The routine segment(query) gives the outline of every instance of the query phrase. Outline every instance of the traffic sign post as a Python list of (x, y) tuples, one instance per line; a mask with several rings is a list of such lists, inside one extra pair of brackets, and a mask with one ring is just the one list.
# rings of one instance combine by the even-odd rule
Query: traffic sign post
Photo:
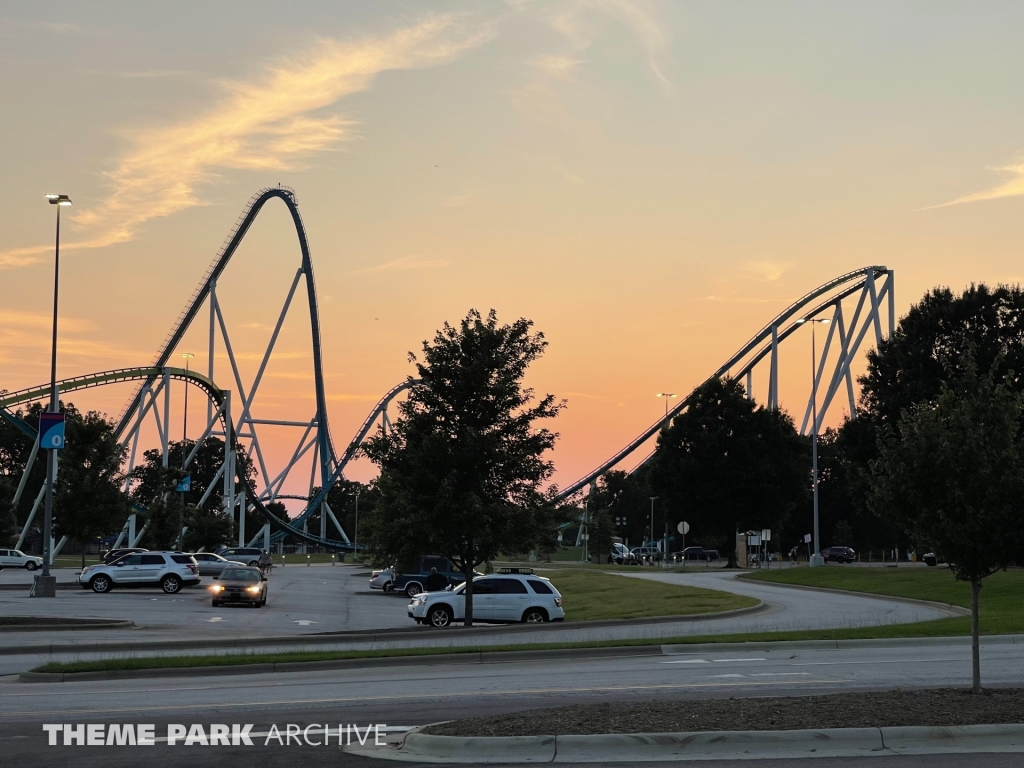
[(682, 536), (683, 567), (684, 572), (685, 570), (685, 551), (686, 547), (685, 540), (685, 536), (689, 531), (690, 527), (688, 523), (682, 520), (677, 526), (677, 530)]

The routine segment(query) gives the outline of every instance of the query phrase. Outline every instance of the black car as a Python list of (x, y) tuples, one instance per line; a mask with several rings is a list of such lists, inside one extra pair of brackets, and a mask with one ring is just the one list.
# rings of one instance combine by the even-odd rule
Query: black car
[(857, 557), (855, 551), (851, 548), (847, 547), (827, 547), (820, 552), (825, 562), (846, 563), (856, 562)]
[(117, 560), (126, 555), (147, 552), (150, 550), (143, 548), (119, 548), (110, 550), (103, 555), (102, 562), (104, 564), (109, 564)]
[(675, 561), (682, 560), (692, 560), (708, 562), (718, 559), (719, 555), (717, 550), (706, 550), (699, 546), (692, 546), (671, 554), (671, 558)]
[(262, 607), (267, 604), (267, 578), (258, 568), (238, 566), (224, 569), (219, 576), (213, 576), (214, 583), (210, 587), (212, 598), (212, 606), (217, 607), (223, 603), (236, 602)]

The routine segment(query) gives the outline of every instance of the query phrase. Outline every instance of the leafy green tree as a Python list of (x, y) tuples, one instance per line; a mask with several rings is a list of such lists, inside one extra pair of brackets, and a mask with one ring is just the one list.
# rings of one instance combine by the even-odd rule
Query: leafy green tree
[(202, 549), (213, 551), (221, 545), (229, 543), (233, 540), (234, 526), (233, 519), (221, 510), (216, 508), (210, 509), (189, 505), (184, 511), (185, 523), (188, 527), (183, 542), (183, 551), (193, 552)]
[(130, 510), (129, 498), (123, 491), (124, 478), (121, 468), (126, 456), (126, 447), (119, 444), (114, 435), (114, 425), (97, 412), (80, 413), (69, 403), (65, 409), (66, 443), (59, 456), (59, 468), (54, 498), (53, 524), (55, 536), (66, 536), (82, 544), (82, 565), (85, 565), (85, 545), (96, 538), (110, 533), (121, 527)]
[(650, 489), (648, 467), (644, 466), (631, 473), (615, 470), (610, 471), (600, 478), (588, 499), (591, 510), (607, 510), (614, 524), (615, 518), (625, 519), (626, 524), (616, 527), (617, 534), (622, 536), (635, 545), (641, 544), (649, 535), (650, 496), (658, 495)]
[(601, 510), (592, 516), (588, 529), (589, 536), (588, 545), (589, 553), (597, 563), (608, 562), (614, 538), (616, 534), (614, 522), (607, 510)]
[(531, 333), (532, 322), (524, 319), (500, 326), (493, 310), (485, 318), (472, 309), (456, 328), (446, 323), (431, 342), (424, 342), (422, 363), (413, 354), (418, 379), (409, 378), (409, 394), (391, 433), (367, 440), (364, 451), (382, 470), (376, 486), (381, 493), (367, 527), (371, 545), (378, 558), (403, 560), (432, 551), (451, 558), (466, 578), (466, 626), (472, 625), (473, 596), (471, 576), (474, 568), (504, 552), (526, 552), (554, 525), (548, 497), (540, 488), (553, 472), (552, 463), (543, 457), (558, 437), (536, 422), (555, 417), (564, 405), (549, 394), (537, 401), (532, 390), (521, 385), (529, 365), (541, 356), (547, 345), (542, 333)]
[(736, 567), (735, 535), (737, 530), (766, 527), (778, 528), (794, 510), (806, 502), (810, 484), (810, 443), (796, 432), (791, 417), (781, 410), (766, 410), (747, 398), (741, 385), (732, 379), (712, 379), (697, 389), (688, 408), (661, 432), (653, 462), (651, 483), (658, 495), (698, 530), (718, 529), (728, 538), (729, 567)]
[(6, 476), (0, 474), (0, 546), (9, 546), (13, 541), (15, 533), (15, 520), (12, 500), (17, 486)]
[(175, 548), (179, 536), (181, 523), (185, 518), (185, 508), (181, 501), (178, 493), (173, 490), (177, 478), (172, 476), (172, 483), (166, 493), (149, 504), (147, 509), (145, 537), (144, 542), (149, 549), (158, 550), (166, 550)]
[(972, 691), (981, 693), (979, 645), (979, 596), (983, 579), (1019, 558), (1024, 538), (1024, 456), (1021, 438), (1021, 420), (1024, 398), (1016, 389), (1012, 377), (997, 378), (1002, 361), (998, 359), (985, 374), (979, 375), (971, 351), (958, 357), (956, 366), (947, 366), (948, 380), (942, 383), (938, 397), (905, 411), (896, 428), (887, 428), (879, 442), (879, 457), (872, 465), (872, 505), (880, 515), (894, 521), (949, 563), (957, 579), (971, 584), (972, 640)]
[[(0, 417), (0, 474), (9, 478), (17, 486), (24, 472), (34, 441), (18, 428), (4, 418)], [(45, 481), (45, 461), (37, 459), (34, 464), (19, 503), (14, 510), (16, 523), (20, 524), (26, 521), (34, 501)], [(38, 428), (39, 414), (43, 409), (41, 403), (32, 403), (25, 409), (16, 409), (13, 414), (33, 428)]]

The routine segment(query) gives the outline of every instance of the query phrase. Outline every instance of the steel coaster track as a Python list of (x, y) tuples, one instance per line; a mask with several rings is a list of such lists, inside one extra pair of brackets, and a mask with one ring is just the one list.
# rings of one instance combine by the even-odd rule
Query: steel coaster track
[[(784, 310), (752, 337), (711, 376), (700, 385), (725, 375), (740, 363), (755, 349), (765, 344), (737, 373), (737, 378), (750, 372), (755, 365), (772, 351), (771, 339), (774, 328), (776, 335), (776, 346), (799, 328), (796, 319), (814, 317), (843, 299), (865, 288), (868, 282), (877, 276), (890, 274), (890, 270), (884, 266), (869, 266), (850, 272), (831, 280), (806, 294)], [(664, 425), (687, 408), (699, 386), (668, 410), (668, 415), (659, 419), (623, 448), (595, 469), (560, 491), (554, 498), (558, 501), (565, 500), (605, 474), (638, 449), (659, 432)], [(803, 309), (816, 300), (851, 282), (855, 284), (830, 297), (807, 312)], [(778, 327), (791, 320), (795, 321), (783, 331)], [(636, 468), (642, 466), (652, 457), (652, 452)]]
[[(223, 405), (226, 393), (207, 377), (190, 370), (178, 368), (149, 366), (145, 367), (118, 369), (58, 381), (58, 389), (60, 393), (131, 381), (154, 381), (166, 374), (169, 378), (188, 382), (203, 391), (216, 408)], [(284, 521), (268, 510), (247, 480), (239, 473), (236, 478), (244, 490), (247, 504), (262, 514), (266, 520), (282, 529), (281, 536), (291, 534), (307, 541), (331, 548), (352, 550), (352, 545), (342, 542), (319, 537), (294, 526), (295, 521)], [(51, 387), (47, 384), (0, 395), (0, 414), (34, 440), (38, 432), (12, 412), (9, 407), (49, 397)], [(232, 445), (235, 440), (233, 425), (221, 414), (220, 419)], [(144, 508), (134, 504), (136, 511), (145, 513)]]

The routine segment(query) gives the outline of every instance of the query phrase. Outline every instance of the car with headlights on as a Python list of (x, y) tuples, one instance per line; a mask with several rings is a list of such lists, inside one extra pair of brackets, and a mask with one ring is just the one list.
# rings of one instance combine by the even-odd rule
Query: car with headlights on
[[(531, 568), (501, 568), (497, 573), (473, 579), (473, 620), (485, 623), (541, 623), (563, 620), (565, 615), (562, 605), (562, 596), (547, 578), (536, 576)], [(418, 623), (440, 628), (465, 620), (465, 582), (455, 587), (440, 591), (418, 593), (408, 605), (408, 615)]]
[(210, 585), (213, 606), (217, 607), (224, 603), (238, 603), (247, 604), (257, 607), (264, 607), (267, 602), (268, 587), (267, 578), (258, 567), (239, 567), (225, 568), (219, 575), (213, 577), (214, 583)]

